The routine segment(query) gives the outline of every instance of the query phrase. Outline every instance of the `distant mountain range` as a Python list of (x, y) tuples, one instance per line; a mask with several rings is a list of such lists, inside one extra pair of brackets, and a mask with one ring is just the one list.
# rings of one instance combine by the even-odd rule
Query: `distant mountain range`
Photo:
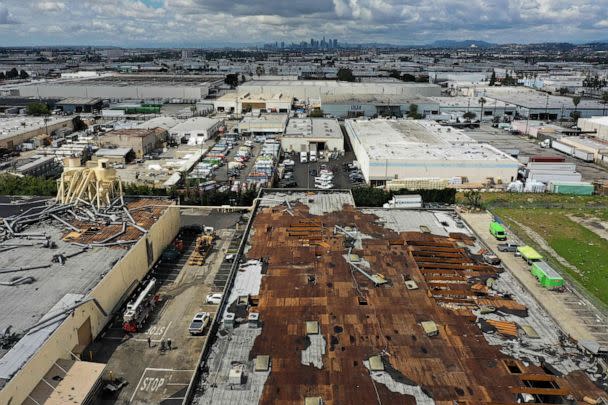
[(425, 47), (442, 48), (467, 48), (471, 47), (484, 48), (489, 48), (498, 46), (498, 44), (488, 42), (479, 40), (463, 40), (459, 41), (453, 40), (437, 40), (425, 46)]

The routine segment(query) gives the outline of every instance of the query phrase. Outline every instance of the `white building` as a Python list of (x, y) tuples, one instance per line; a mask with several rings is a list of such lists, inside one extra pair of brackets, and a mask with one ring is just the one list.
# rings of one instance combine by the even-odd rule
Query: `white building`
[(255, 110), (262, 110), (267, 112), (282, 113), (290, 113), (293, 102), (293, 97), (285, 96), (281, 93), (269, 95), (245, 93), (238, 94), (236, 93), (227, 93), (212, 101), (216, 112), (241, 115), (243, 112), (247, 112)]
[(431, 121), (386, 119), (366, 120), (345, 120), (345, 126), (352, 146), (366, 181), (371, 184), (383, 184), (387, 181), (397, 179), (408, 179), (429, 178), (449, 180), (461, 176), (465, 182), (484, 182), (491, 178), (496, 182), (508, 182), (517, 178), (519, 163), (510, 156), (489, 145), (477, 143), (461, 131), (448, 127), (443, 127)]
[(440, 86), (434, 84), (424, 83), (402, 82), (386, 82), (382, 83), (364, 82), (351, 82), (324, 80), (300, 80), (296, 81), (251, 81), (243, 83), (238, 90), (240, 94), (261, 94), (270, 95), (281, 94), (287, 97), (292, 97), (302, 101), (310, 99), (318, 100), (324, 95), (385, 94), (409, 97), (424, 96), (422, 97), (436, 96), (440, 96), (441, 90)]
[(337, 119), (315, 118), (291, 118), (284, 134), (281, 138), (281, 146), (284, 151), (291, 152), (325, 151), (338, 152), (344, 152), (344, 138)]
[(595, 136), (600, 139), (608, 141), (608, 116), (595, 116), (590, 118), (582, 118), (578, 120), (578, 127), (583, 131), (594, 131), (596, 132)]
[(239, 122), (238, 127), (239, 133), (252, 135), (283, 134), (287, 125), (288, 119), (288, 114), (265, 114), (248, 114)]
[(178, 143), (186, 139), (189, 145), (198, 145), (203, 143), (210, 138), (215, 135), (224, 124), (223, 120), (207, 118), (205, 117), (194, 117), (172, 127), (169, 131), (169, 136)]

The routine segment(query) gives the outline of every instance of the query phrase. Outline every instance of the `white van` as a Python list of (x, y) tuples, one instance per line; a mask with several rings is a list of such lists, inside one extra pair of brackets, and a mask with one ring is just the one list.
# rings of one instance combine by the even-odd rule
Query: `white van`
[(300, 152), (300, 162), (302, 163), (306, 163), (308, 162), (307, 153), (308, 152)]

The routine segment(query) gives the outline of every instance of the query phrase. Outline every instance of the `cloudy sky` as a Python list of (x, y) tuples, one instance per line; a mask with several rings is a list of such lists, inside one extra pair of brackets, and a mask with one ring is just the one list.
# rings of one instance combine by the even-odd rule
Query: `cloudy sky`
[(0, 46), (35, 45), (198, 46), (255, 43), (275, 41), (297, 42), (323, 36), (337, 38), (343, 42), (358, 43), (377, 42), (397, 44), (419, 44), (441, 39), (477, 39), (500, 43), (608, 40), (608, 0), (286, 0), (14, 0), (0, 0)]

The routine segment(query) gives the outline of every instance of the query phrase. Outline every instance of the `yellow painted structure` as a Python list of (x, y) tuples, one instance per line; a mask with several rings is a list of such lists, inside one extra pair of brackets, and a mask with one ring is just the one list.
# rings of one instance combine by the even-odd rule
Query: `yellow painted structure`
[[(125, 298), (125, 294), (146, 275), (153, 264), (178, 233), (180, 226), (180, 210), (173, 208), (167, 208), (159, 219), (149, 230), (105, 275), (84, 299), (95, 298), (109, 316), (104, 316), (93, 302), (86, 303), (74, 310), (72, 315), (68, 316), (21, 369), (10, 380), (0, 392), (0, 404), (18, 405), (24, 402), (35, 387), (58, 359), (73, 359), (78, 357), (80, 352), (101, 332)], [(88, 339), (83, 338), (82, 327), (87, 328)], [(148, 248), (153, 254), (148, 258)], [(109, 248), (96, 247), (92, 249), (107, 249)]]

